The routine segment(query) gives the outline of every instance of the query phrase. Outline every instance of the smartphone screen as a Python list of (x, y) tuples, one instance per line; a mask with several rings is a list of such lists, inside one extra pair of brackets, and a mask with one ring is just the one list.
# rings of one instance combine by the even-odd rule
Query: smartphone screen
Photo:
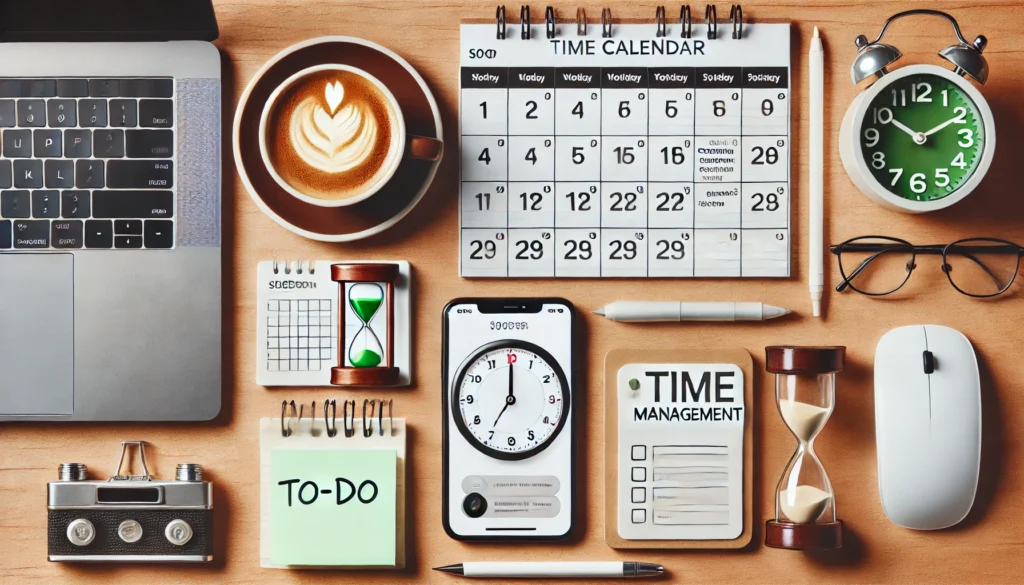
[(577, 400), (574, 384), (574, 308), (564, 299), (459, 299), (449, 304), (444, 313), (444, 525), (449, 534), (458, 539), (489, 540), (557, 539), (566, 536), (572, 527), (574, 434), (573, 416)]

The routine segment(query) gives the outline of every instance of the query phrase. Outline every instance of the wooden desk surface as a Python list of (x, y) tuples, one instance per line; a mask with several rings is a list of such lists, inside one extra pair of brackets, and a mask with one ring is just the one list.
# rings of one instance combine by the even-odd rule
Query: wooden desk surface
[[(747, 19), (793, 22), (793, 78), (794, 276), (787, 280), (467, 281), (457, 276), (457, 89), (459, 20), (493, 15), (494, 0), (367, 1), (363, 0), (216, 0), (226, 77), (223, 137), (226, 145), (235, 100), (258, 67), (278, 51), (302, 39), (331, 34), (362, 36), (394, 49), (422, 73), (439, 100), (446, 128), (448, 154), (431, 192), (406, 220), (379, 237), (345, 246), (306, 241), (277, 226), (257, 209), (239, 183), (225, 145), (225, 392), (223, 414), (212, 424), (11, 424), (0, 426), (0, 579), (4, 584), (145, 582), (150, 583), (457, 583), (429, 567), (467, 560), (532, 558), (593, 560), (623, 558), (664, 562), (676, 583), (1007, 582), (1020, 580), (1024, 562), (1024, 467), (1020, 466), (1024, 433), (1024, 361), (1020, 357), (1020, 284), (1005, 298), (985, 303), (962, 296), (947, 284), (935, 258), (922, 258), (912, 280), (897, 298), (875, 299), (850, 293), (826, 295), (827, 319), (811, 318), (806, 280), (807, 150), (806, 52), (813, 25), (819, 26), (826, 43), (826, 142), (827, 244), (866, 234), (891, 234), (919, 243), (949, 242), (966, 236), (993, 236), (1024, 242), (1020, 172), (1024, 118), (1020, 93), (1024, 83), (1024, 7), (1014, 2), (916, 2), (953, 12), (969, 38), (987, 34), (990, 81), (983, 90), (998, 121), (999, 146), (987, 180), (968, 200), (951, 209), (919, 218), (884, 211), (855, 190), (842, 168), (836, 148), (841, 117), (856, 92), (848, 80), (855, 34), (876, 35), (885, 17), (913, 5), (894, 2), (744, 2)], [(258, 562), (258, 476), (257, 417), (277, 415), (282, 397), (308, 401), (349, 392), (265, 390), (254, 383), (256, 262), (280, 257), (333, 259), (351, 257), (408, 259), (415, 268), (415, 385), (389, 394), (411, 427), (410, 568), (403, 573), (292, 572), (260, 569)], [(440, 342), (442, 306), (456, 295), (566, 295), (582, 310), (583, 380), (588, 405), (580, 417), (581, 528), (574, 542), (554, 545), (467, 545), (447, 538), (441, 524)], [(617, 553), (604, 544), (602, 359), (610, 348), (647, 346), (742, 346), (755, 359), (755, 543), (748, 552)], [(873, 417), (872, 362), (876, 342), (890, 327), (937, 322), (963, 331), (975, 345), (983, 370), (984, 434), (983, 476), (973, 512), (960, 527), (936, 533), (910, 532), (887, 521), (878, 498)], [(202, 462), (215, 485), (218, 562), (206, 567), (73, 566), (46, 562), (45, 486), (62, 460), (85, 461), (97, 475), (112, 473), (120, 440), (142, 438), (155, 444), (151, 457), (160, 475), (172, 474), (176, 461)], [(847, 344), (848, 368), (838, 379), (837, 407), (817, 446), (835, 488), (840, 516), (846, 523), (847, 546), (838, 554), (805, 554), (764, 548), (762, 523), (770, 513), (775, 484), (795, 445), (772, 403), (773, 379), (764, 373), (763, 346), (775, 344)], [(625, 298), (758, 300), (797, 310), (795, 318), (764, 324), (630, 326), (607, 322), (588, 313), (607, 302)], [(922, 18), (894, 26), (891, 39), (905, 52), (904, 62), (939, 62), (934, 53), (954, 40), (947, 24)], [(612, 2), (616, 18), (653, 18), (655, 2)], [(575, 14), (575, 3), (555, 3), (561, 17)], [(826, 262), (826, 282), (837, 280), (832, 258)], [(599, 15), (601, 4), (587, 5), (591, 19)]]

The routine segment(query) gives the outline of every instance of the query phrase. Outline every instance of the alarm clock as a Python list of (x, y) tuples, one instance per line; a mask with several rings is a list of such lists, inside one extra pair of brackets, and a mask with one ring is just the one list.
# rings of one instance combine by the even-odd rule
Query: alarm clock
[[(995, 149), (995, 124), (989, 104), (967, 76), (984, 85), (988, 76), (988, 66), (982, 54), (988, 40), (979, 35), (972, 44), (965, 40), (955, 19), (943, 12), (926, 8), (897, 13), (886, 21), (877, 39), (871, 42), (863, 35), (857, 37), (858, 55), (852, 67), (852, 82), (856, 84), (871, 76), (878, 78), (855, 98), (844, 116), (840, 132), (840, 153), (843, 164), (853, 183), (870, 199), (888, 208), (907, 213), (923, 213), (949, 207), (969, 195), (983, 179), (990, 165)], [(890, 72), (886, 69), (903, 55), (896, 47), (881, 42), (887, 28), (895, 20), (910, 15), (930, 15), (942, 17), (951, 23), (958, 43), (941, 50), (938, 54), (955, 66), (952, 70), (929, 64), (909, 65)]]
[(442, 371), (443, 381), (443, 524), (448, 535), (459, 540), (557, 540), (566, 537), (573, 528), (575, 448), (573, 413), (578, 408), (574, 388), (574, 308), (567, 300), (554, 298), (498, 299), (473, 298), (453, 300), (444, 311)]

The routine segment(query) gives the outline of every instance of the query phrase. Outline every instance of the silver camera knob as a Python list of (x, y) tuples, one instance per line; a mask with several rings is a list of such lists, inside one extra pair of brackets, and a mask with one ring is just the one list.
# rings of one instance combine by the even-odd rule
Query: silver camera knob
[(81, 547), (89, 545), (94, 539), (96, 535), (96, 530), (93, 524), (87, 519), (80, 518), (72, 521), (68, 526), (66, 533), (67, 538), (73, 545)]
[(179, 546), (183, 546), (189, 542), (193, 535), (193, 531), (191, 527), (186, 521), (179, 519), (174, 519), (165, 527), (165, 537), (172, 545)]
[(77, 463), (60, 463), (58, 470), (58, 479), (61, 481), (82, 481), (87, 479), (87, 468), (85, 464)]
[(129, 544), (137, 542), (143, 537), (143, 530), (140, 523), (133, 519), (128, 519), (120, 523), (117, 532), (120, 539)]

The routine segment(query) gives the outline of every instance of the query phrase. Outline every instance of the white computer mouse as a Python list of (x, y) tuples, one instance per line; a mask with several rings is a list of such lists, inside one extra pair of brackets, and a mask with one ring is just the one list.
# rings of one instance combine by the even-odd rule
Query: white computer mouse
[(910, 529), (931, 530), (950, 527), (964, 519), (973, 505), (978, 484), (981, 448), (981, 403), (979, 370), (973, 346), (963, 334), (951, 328), (935, 325), (915, 325), (897, 328), (886, 333), (878, 343), (875, 359), (875, 416), (880, 496), (885, 513), (894, 523)]

